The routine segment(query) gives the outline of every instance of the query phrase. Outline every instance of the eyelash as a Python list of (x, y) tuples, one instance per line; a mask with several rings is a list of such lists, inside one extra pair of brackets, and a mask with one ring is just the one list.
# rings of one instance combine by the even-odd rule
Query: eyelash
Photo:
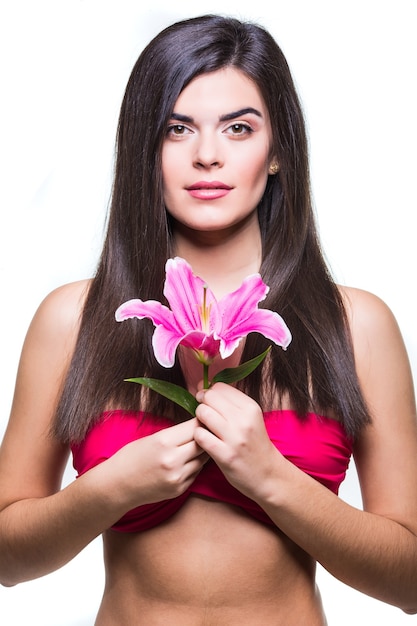
[(179, 132), (178, 134), (173, 131), (178, 130), (180, 129), (186, 131), (184, 130), (189, 130), (185, 125), (179, 124), (171, 124), (173, 125), (169, 125), (167, 131), (167, 135), (181, 136), (186, 133)]
[[(238, 137), (253, 133), (252, 127), (248, 124), (241, 122), (235, 122), (227, 127), (224, 132), (230, 131), (230, 134)], [(183, 136), (189, 132), (194, 132), (186, 126), (182, 124), (173, 124), (168, 126), (167, 134), (175, 137), (179, 137)], [(243, 131), (236, 134), (232, 130), (237, 128)], [(174, 131), (181, 131), (178, 133)]]
[(225, 130), (230, 130), (232, 135), (234, 135), (233, 129), (239, 128), (244, 132), (240, 132), (235, 136), (241, 136), (246, 134), (246, 133), (250, 134), (254, 132), (251, 126), (242, 122), (235, 122)]

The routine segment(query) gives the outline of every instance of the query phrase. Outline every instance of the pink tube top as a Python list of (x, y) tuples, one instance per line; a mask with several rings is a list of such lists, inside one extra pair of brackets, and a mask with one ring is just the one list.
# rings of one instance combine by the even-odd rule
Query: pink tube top
[[(338, 421), (311, 413), (304, 419), (300, 419), (295, 412), (288, 410), (266, 412), (264, 416), (266, 428), (272, 443), (285, 457), (306, 473), (337, 494), (340, 486), (345, 477), (352, 451), (352, 441), (346, 434), (343, 427)], [(214, 461), (208, 461), (188, 490), (177, 498), (140, 506), (126, 513), (111, 529), (123, 532), (137, 532), (149, 529), (163, 522), (176, 513), (191, 494), (195, 494), (233, 505), (239, 507), (258, 520), (266, 524), (273, 525), (272, 521), (257, 504), (230, 485)], [(147, 436), (172, 425), (172, 421), (164, 418), (156, 418), (144, 412), (132, 412), (121, 410), (115, 410), (103, 413), (100, 419), (90, 430), (82, 442), (71, 446), (73, 457), (73, 465), (79, 476), (109, 458), (125, 445), (137, 439)]]

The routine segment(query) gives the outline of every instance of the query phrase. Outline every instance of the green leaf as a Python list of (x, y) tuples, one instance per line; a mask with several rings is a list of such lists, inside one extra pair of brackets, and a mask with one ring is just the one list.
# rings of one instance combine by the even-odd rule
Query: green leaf
[(270, 345), (264, 352), (250, 360), (234, 368), (227, 368), (217, 373), (213, 378), (211, 382), (213, 383), (218, 382), (223, 382), (228, 384), (239, 381), (255, 370), (258, 365), (263, 361), (271, 349)]
[[(177, 385), (168, 382), (150, 378), (140, 377), (142, 378), (135, 378), (125, 379), (126, 381), (141, 384), (153, 390), (179, 405), (194, 417), (198, 403), (194, 396), (185, 389)], [(271, 348), (271, 346), (261, 354), (235, 368), (227, 368), (216, 374), (211, 382), (223, 382), (229, 384), (241, 380), (253, 371), (265, 358)]]
[(195, 416), (195, 411), (198, 405), (198, 403), (194, 396), (185, 389), (172, 383), (155, 379), (140, 377), (142, 378), (136, 378), (126, 379), (126, 381), (141, 384), (157, 392), (180, 406), (190, 413), (193, 416)]

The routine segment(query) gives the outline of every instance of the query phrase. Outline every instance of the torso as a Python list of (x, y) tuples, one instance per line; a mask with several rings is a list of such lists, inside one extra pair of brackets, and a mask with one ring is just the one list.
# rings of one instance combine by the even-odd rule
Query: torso
[(326, 624), (314, 579), (315, 567), (312, 559), (277, 530), (253, 519), (237, 508), (227, 504), (192, 496), (170, 520), (142, 533), (120, 533), (110, 530), (104, 536), (106, 575), (106, 588), (95, 626), (119, 626), (127, 624), (150, 626), (190, 626), (239, 625), (256, 626), (260, 624), (294, 626), (307, 623), (311, 626), (322, 626)]

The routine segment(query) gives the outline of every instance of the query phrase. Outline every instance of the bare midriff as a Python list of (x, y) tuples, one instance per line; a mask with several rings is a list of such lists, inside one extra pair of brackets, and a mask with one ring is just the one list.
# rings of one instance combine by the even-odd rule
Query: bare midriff
[(315, 584), (315, 565), (309, 556), (275, 528), (264, 525), (232, 506), (198, 497), (191, 497), (178, 513), (169, 520), (150, 530), (138, 533), (120, 533), (109, 530), (104, 537), (106, 584), (103, 598), (95, 626), (255, 626), (265, 624), (269, 626), (325, 626), (326, 622), (319, 594)]

